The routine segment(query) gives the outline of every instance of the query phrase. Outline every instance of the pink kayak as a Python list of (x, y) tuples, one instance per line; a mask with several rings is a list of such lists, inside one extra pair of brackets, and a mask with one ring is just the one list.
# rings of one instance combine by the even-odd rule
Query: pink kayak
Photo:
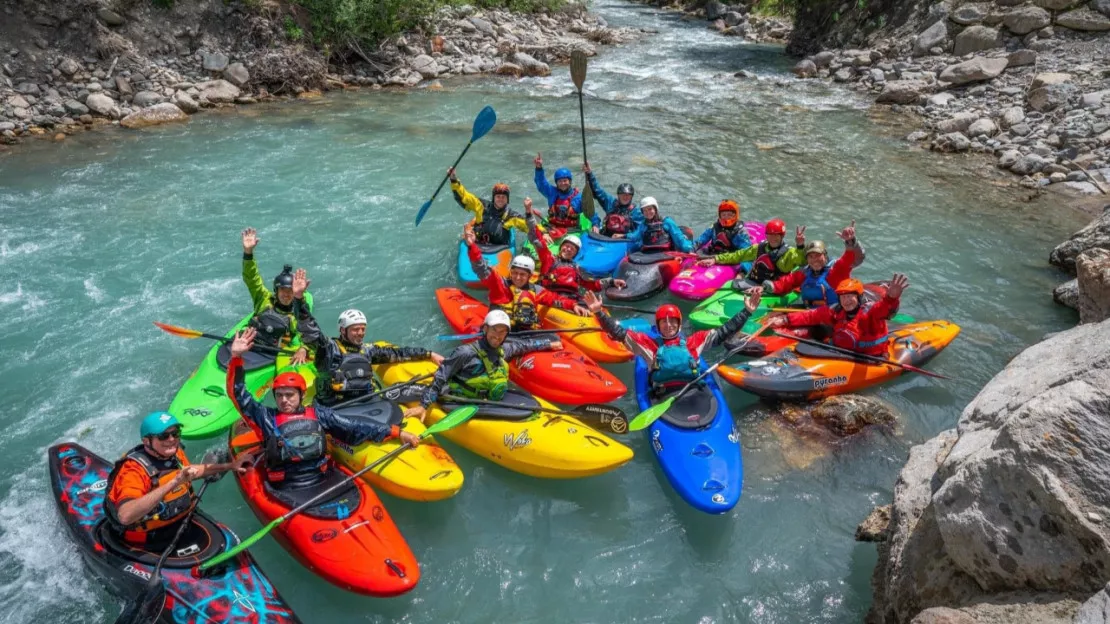
[[(732, 266), (716, 265), (709, 267), (701, 267), (696, 265), (696, 260), (692, 258), (684, 263), (681, 271), (669, 284), (670, 291), (676, 296), (683, 299), (695, 301), (700, 301), (707, 298), (736, 277), (742, 266)], [(760, 222), (746, 222), (744, 225), (749, 237), (753, 244), (759, 244), (765, 240), (765, 224)]]

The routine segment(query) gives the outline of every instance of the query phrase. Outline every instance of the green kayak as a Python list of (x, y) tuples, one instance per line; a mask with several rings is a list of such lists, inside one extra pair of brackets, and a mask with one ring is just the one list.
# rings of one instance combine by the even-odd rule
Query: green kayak
[[(226, 365), (230, 358), (229, 344), (221, 342), (215, 344), (175, 396), (168, 409), (181, 423), (183, 438), (192, 439), (209, 438), (225, 432), (241, 417), (226, 392)], [(304, 401), (309, 402), (314, 394), (315, 367), (310, 362), (295, 368), (289, 366), (290, 354), (269, 355), (251, 351), (244, 355), (245, 380), (247, 387), (256, 397), (261, 398), (278, 372), (294, 369), (305, 377), (309, 389)], [(247, 316), (225, 335), (230, 339), (249, 322), (251, 316)], [(312, 295), (305, 292), (305, 300), (311, 310), (312, 304)]]
[[(722, 326), (725, 322), (744, 308), (744, 293), (732, 289), (731, 284), (727, 284), (710, 297), (699, 304), (689, 315), (690, 322), (699, 329), (712, 329)], [(764, 316), (774, 308), (797, 307), (800, 297), (795, 291), (782, 296), (774, 295), (764, 295), (758, 307), (743, 328), (744, 333), (750, 333), (758, 329)], [(902, 324), (912, 323), (916, 320), (908, 315), (899, 313), (890, 319), (891, 323)], [(868, 283), (867, 288), (872, 291), (884, 287)]]
[[(575, 234), (581, 237), (585, 232), (589, 232), (592, 227), (592, 224), (589, 218), (582, 214), (579, 219), (579, 229), (566, 231), (563, 237), (554, 240), (553, 244), (548, 246), (549, 249), (553, 255), (557, 256), (562, 239), (571, 234)], [(523, 246), (523, 250), (529, 255), (538, 260), (538, 254), (529, 239)]]

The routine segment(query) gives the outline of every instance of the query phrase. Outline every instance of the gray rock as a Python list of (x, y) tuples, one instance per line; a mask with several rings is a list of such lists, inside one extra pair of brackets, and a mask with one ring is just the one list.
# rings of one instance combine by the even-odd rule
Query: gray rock
[(932, 149), (942, 152), (959, 152), (968, 150), (971, 146), (971, 142), (963, 133), (957, 132), (952, 132), (940, 136), (935, 139), (932, 145)]
[(953, 55), (962, 56), (969, 53), (1000, 47), (1002, 43), (999, 31), (985, 26), (976, 25), (967, 27), (954, 38)]
[(950, 20), (961, 25), (973, 25), (982, 22), (990, 10), (990, 4), (977, 4), (973, 3), (963, 5), (954, 10), (949, 16)]
[(81, 69), (81, 65), (72, 59), (66, 58), (59, 63), (58, 68), (63, 74), (70, 77), (77, 73)]
[(1018, 161), (1022, 156), (1020, 152), (1016, 150), (1006, 150), (1000, 156), (997, 165), (999, 168), (1008, 169)]
[(246, 67), (241, 62), (236, 62), (230, 64), (223, 72), (224, 79), (241, 88), (246, 86), (250, 80), (250, 74)]
[(913, 52), (913, 56), (922, 56), (929, 54), (929, 50), (934, 47), (942, 46), (948, 37), (947, 27), (945, 22), (942, 20), (934, 23), (918, 35), (914, 43)]
[(980, 117), (977, 114), (968, 112), (959, 112), (952, 116), (937, 123), (936, 128), (939, 133), (964, 132)]
[(1110, 621), (1110, 586), (1105, 587), (1081, 605), (1073, 624), (1104, 624)]
[(174, 122), (186, 121), (189, 117), (173, 103), (163, 102), (132, 113), (120, 120), (120, 126), (135, 129), (159, 125)]
[(1037, 58), (1037, 52), (1029, 49), (1020, 49), (1009, 54), (1007, 58), (1008, 63), (1007, 68), (1031, 65), (1035, 63)]
[(905, 104), (912, 104), (917, 102), (922, 95), (929, 87), (928, 83), (918, 80), (893, 80), (885, 83), (882, 91), (876, 99), (876, 103)]
[(967, 61), (946, 67), (940, 74), (939, 79), (954, 85), (960, 85), (978, 81), (988, 80), (996, 77), (1004, 71), (1007, 65), (1007, 58), (988, 58), (978, 57)]
[(531, 76), (548, 76), (551, 72), (550, 67), (546, 64), (523, 52), (515, 52), (512, 57), (512, 61), (521, 67), (524, 75)]
[(1078, 307), (1081, 323), (1100, 323), (1110, 317), (1110, 249), (1093, 248), (1085, 251), (1076, 258), (1078, 289)]
[(923, 130), (915, 130), (905, 137), (905, 140), (911, 142), (918, 142), (926, 140), (930, 136), (929, 133)]
[(710, 0), (705, 6), (705, 11), (707, 20), (711, 21), (723, 18), (726, 11), (726, 8), (720, 0)]
[(1081, 105), (1086, 109), (1096, 109), (1100, 108), (1104, 100), (1110, 100), (1110, 89), (1083, 94), (1081, 98)]
[(107, 8), (101, 8), (97, 10), (97, 17), (102, 21), (109, 26), (120, 26), (126, 23), (126, 21), (122, 16)]
[(240, 96), (240, 89), (226, 80), (218, 79), (199, 83), (195, 86), (200, 92), (199, 97), (204, 99), (212, 103), (231, 103)]
[(199, 106), (197, 102), (185, 91), (177, 91), (174, 95), (172, 101), (177, 107), (187, 114), (196, 114), (199, 110)]
[(496, 37), (496, 32), (490, 22), (484, 19), (474, 16), (468, 18), (469, 22), (474, 26), (476, 30), (490, 37)]
[(1100, 32), (1110, 30), (1110, 17), (1084, 7), (1082, 8), (1070, 11), (1057, 16), (1055, 21), (1056, 25), (1079, 31)]
[(879, 84), (880, 83), (884, 83), (886, 80), (886, 73), (882, 70), (877, 68), (873, 68), (869, 70), (869, 75), (873, 83)]
[(16, 95), (8, 98), (7, 103), (8, 106), (14, 108), (29, 108), (31, 105), (26, 98), (20, 95)]
[(409, 63), (413, 70), (417, 71), (423, 79), (430, 79), (435, 78), (439, 74), (437, 62), (430, 56), (425, 54), (421, 54), (410, 60)]
[(819, 68), (827, 68), (835, 57), (834, 53), (830, 51), (822, 51), (813, 56), (813, 63)]
[(1054, 248), (1049, 257), (1049, 263), (1063, 269), (1073, 275), (1076, 275), (1076, 258), (1083, 252), (1089, 249), (1096, 248), (1110, 249), (1110, 205), (1106, 205), (1101, 216), (1074, 234), (1066, 241)]
[(68, 99), (64, 101), (63, 106), (68, 113), (79, 116), (90, 113), (90, 109), (76, 100), (72, 99)]
[(1030, 85), (1030, 89), (1037, 89), (1045, 86), (1061, 84), (1071, 82), (1073, 78), (1072, 74), (1056, 72), (1046, 72), (1035, 75)]
[(31, 82), (25, 82), (18, 84), (14, 89), (19, 93), (26, 95), (39, 96), (41, 91), (37, 83)]
[(113, 109), (116, 109), (116, 104), (109, 96), (99, 93), (95, 93), (88, 96), (84, 103), (91, 111), (103, 116), (111, 116)]
[(855, 540), (865, 542), (880, 542), (886, 540), (889, 526), (892, 507), (891, 505), (886, 505), (875, 507), (868, 516), (857, 528), (855, 534)]
[(1010, 171), (1019, 175), (1031, 175), (1039, 172), (1045, 168), (1050, 162), (1039, 155), (1030, 153), (1025, 155), (1020, 158), (1010, 167)]
[(917, 614), (910, 622), (910, 624), (979, 624), (980, 620), (963, 611), (947, 607), (934, 607), (924, 610)]
[(967, 135), (970, 137), (984, 136), (989, 137), (997, 133), (998, 129), (995, 123), (990, 118), (982, 118), (972, 123), (967, 130)]
[(1071, 96), (1075, 94), (1077, 90), (1075, 86), (1070, 84), (1053, 84), (1030, 91), (1027, 101), (1028, 106), (1034, 110), (1041, 112), (1045, 112), (1053, 110), (1067, 104)]
[(134, 91), (128, 78), (121, 76), (116, 76), (114, 80), (117, 91), (123, 96), (133, 95)]
[(952, 101), (956, 99), (955, 95), (949, 92), (941, 92), (929, 96), (927, 100), (927, 105), (942, 108), (948, 107)]
[(1010, 11), (1003, 17), (1003, 24), (1011, 32), (1018, 35), (1023, 35), (1040, 29), (1051, 24), (1051, 16), (1049, 12), (1039, 7), (1031, 6), (1023, 6)]
[(1024, 111), (1022, 107), (1010, 107), (1003, 111), (1000, 120), (1003, 128), (1009, 128), (1024, 121), (1025, 117)]
[(214, 72), (221, 72), (227, 68), (229, 63), (229, 58), (225, 53), (218, 52), (206, 52), (202, 53), (202, 67), (205, 71)]
[(1033, 0), (1033, 4), (1050, 11), (1061, 11), (1072, 7), (1083, 2), (1083, 0)]
[(729, 11), (725, 13), (723, 20), (726, 26), (730, 27), (735, 26), (739, 24), (744, 21), (744, 17), (741, 13), (734, 11)]
[(1023, 137), (1028, 135), (1033, 131), (1030, 125), (1024, 122), (1022, 122), (1013, 125), (1009, 130), (1011, 134), (1013, 134), (1016, 136)]
[(16, 126), (13, 122), (5, 121), (0, 123), (0, 132), (10, 132), (14, 130)]
[(1050, 174), (1048, 179), (1050, 183), (1060, 183), (1066, 181), (1066, 174), (1058, 172)]
[(1053, 298), (1056, 303), (1074, 309), (1078, 310), (1078, 279), (1072, 279), (1057, 286), (1053, 291)]
[(851, 81), (854, 76), (854, 70), (850, 67), (843, 67), (838, 69), (833, 76), (834, 81), (839, 82), (846, 82)]
[(816, 76), (817, 72), (817, 65), (811, 60), (807, 59), (803, 59), (794, 66), (792, 70), (795, 75), (800, 78), (811, 78)]
[(165, 101), (165, 97), (159, 93), (152, 91), (140, 91), (134, 95), (132, 101), (133, 106), (140, 107), (146, 107), (161, 103)]
[(1110, 0), (1091, 0), (1090, 4), (1090, 8), (1110, 18)]

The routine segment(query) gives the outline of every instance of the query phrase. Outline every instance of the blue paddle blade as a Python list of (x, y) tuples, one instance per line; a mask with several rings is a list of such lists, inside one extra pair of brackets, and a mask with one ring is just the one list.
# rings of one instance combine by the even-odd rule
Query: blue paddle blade
[(429, 200), (423, 204), (419, 210), (415, 220), (415, 225), (419, 226), (422, 220), (425, 216), (430, 208), (432, 204), (432, 200)]
[(496, 122), (496, 114), (493, 108), (487, 105), (480, 112), (475, 119), (472, 132), (471, 142), (477, 141), (491, 130)]

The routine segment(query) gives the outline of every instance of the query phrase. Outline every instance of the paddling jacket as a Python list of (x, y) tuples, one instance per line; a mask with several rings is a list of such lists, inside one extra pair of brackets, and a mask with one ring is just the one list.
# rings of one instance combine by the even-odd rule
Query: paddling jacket
[[(537, 189), (546, 199), (549, 205), (548, 214), (548, 222), (552, 227), (576, 229), (580, 226), (579, 217), (582, 212), (581, 204), (582, 198), (578, 188), (572, 188), (569, 192), (563, 193), (546, 179), (544, 169), (540, 167), (535, 169), (534, 181)], [(590, 220), (595, 225), (601, 225), (596, 215)]]
[(316, 401), (323, 405), (330, 405), (379, 390), (383, 387), (372, 369), (371, 365), (430, 359), (431, 352), (423, 348), (409, 347), (382, 346), (369, 344), (353, 345), (339, 338), (323, 338), (314, 344), (316, 351)]
[(301, 338), (298, 331), (298, 321), (309, 315), (308, 307), (303, 300), (295, 298), (291, 307), (286, 308), (281, 305), (274, 294), (266, 287), (253, 256), (244, 255), (243, 260), (242, 277), (252, 298), (253, 316), (249, 325), (258, 330), (256, 342), (262, 345), (284, 348), (301, 346)]
[(629, 251), (641, 251), (645, 253), (651, 253), (667, 251), (678, 251), (689, 253), (694, 250), (693, 244), (677, 224), (669, 217), (659, 218), (658, 214), (654, 221), (642, 221), (628, 237), (632, 244)]
[(168, 460), (152, 456), (141, 443), (129, 451), (115, 463), (108, 478), (107, 495), (104, 506), (106, 515), (113, 527), (128, 542), (139, 544), (146, 542), (149, 532), (176, 524), (187, 514), (192, 505), (194, 498), (193, 486), (187, 481), (168, 492), (161, 502), (136, 523), (126, 526), (121, 524), (118, 517), (118, 509), (126, 502), (140, 498), (167, 482), (172, 481), (182, 469), (190, 464), (182, 445), (178, 449), (177, 454)]
[(595, 279), (588, 277), (582, 273), (574, 260), (568, 261), (554, 255), (543, 242), (538, 227), (534, 226), (530, 239), (540, 259), (540, 284), (558, 295), (577, 301), (581, 287), (598, 293), (612, 282), (611, 278)]
[(812, 271), (808, 265), (773, 281), (773, 294), (782, 295), (797, 289), (807, 306), (814, 307), (833, 304), (839, 301), (834, 289), (840, 282), (850, 277), (852, 269), (862, 263), (865, 255), (861, 246), (855, 240), (845, 244), (844, 254), (818, 272)]
[(738, 220), (733, 227), (725, 228), (718, 221), (704, 231), (694, 242), (694, 249), (703, 250), (709, 254), (716, 254), (749, 248), (753, 245), (744, 226), (743, 222)]
[(737, 265), (747, 262), (752, 262), (753, 266), (747, 277), (752, 281), (759, 282), (776, 279), (797, 269), (805, 264), (804, 245), (791, 247), (783, 243), (777, 248), (772, 248), (768, 242), (764, 241), (756, 245), (716, 255), (715, 260), (717, 264), (730, 265)]
[(492, 200), (481, 199), (472, 194), (464, 187), (462, 183), (456, 180), (451, 182), (452, 193), (457, 203), (464, 209), (475, 214), (473, 230), (480, 244), (507, 245), (511, 242), (511, 229), (516, 229), (524, 233), (528, 232), (526, 222), (522, 216), (506, 207), (498, 210), (494, 205)]
[(545, 306), (568, 310), (572, 310), (576, 304), (575, 299), (561, 296), (536, 284), (529, 284), (523, 289), (515, 287), (510, 280), (495, 273), (487, 264), (478, 245), (474, 244), (468, 247), (468, 256), (473, 270), (488, 289), (490, 306), (506, 311), (512, 321), (512, 329), (517, 331), (537, 328), (539, 324), (539, 313), (538, 306)]
[(420, 403), (425, 408), (435, 402), (446, 386), (463, 387), (468, 385), (480, 391), (487, 388), (476, 388), (486, 379), (499, 377), (501, 368), (507, 378), (508, 361), (531, 352), (547, 350), (552, 342), (551, 338), (508, 340), (498, 349), (493, 349), (483, 337), (474, 342), (459, 346), (448, 356), (435, 372), (432, 382), (424, 391)]
[(838, 303), (809, 310), (787, 314), (787, 324), (792, 327), (819, 325), (828, 325), (833, 327), (832, 344), (864, 354), (884, 356), (887, 354), (888, 330), (888, 319), (895, 314), (901, 300), (884, 295), (878, 302), (863, 302), (861, 296), (861, 304), (853, 313), (847, 313)]
[(620, 205), (618, 197), (608, 194), (598, 183), (595, 175), (591, 172), (586, 177), (595, 198), (602, 208), (606, 215), (605, 219), (601, 221), (600, 232), (604, 235), (610, 236), (618, 233), (627, 235), (643, 222), (644, 218), (641, 210), (632, 203), (625, 205)]
[(348, 417), (320, 404), (291, 414), (284, 414), (257, 401), (245, 385), (242, 357), (233, 357), (227, 366), (226, 391), (241, 416), (262, 439), (266, 466), (265, 478), (272, 483), (292, 482), (298, 484), (313, 480), (328, 469), (330, 456), (325, 450), (321, 453), (316, 452), (325, 434), (351, 446), (356, 446), (367, 441), (380, 442), (400, 435), (398, 426), (388, 427), (367, 419)]

